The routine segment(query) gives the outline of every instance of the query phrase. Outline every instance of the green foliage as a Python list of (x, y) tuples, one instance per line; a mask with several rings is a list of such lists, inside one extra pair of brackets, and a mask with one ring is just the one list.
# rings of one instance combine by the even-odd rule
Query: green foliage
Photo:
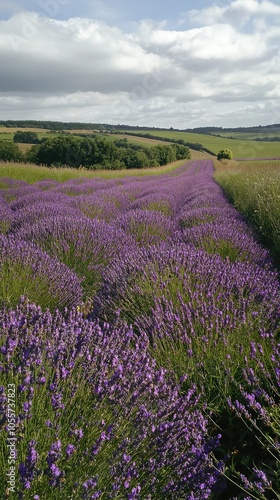
[(55, 131), (74, 130), (94, 130), (98, 129), (103, 130), (109, 130), (115, 127), (110, 125), (95, 123), (68, 122), (53, 121), (45, 120), (0, 120), (0, 126), (4, 126), (7, 128), (12, 128), (16, 127), (21, 128), (38, 128), (51, 130)]
[(201, 241), (201, 245), (208, 253), (213, 254), (219, 254), (222, 259), (227, 259), (231, 262), (237, 261), (238, 257), (240, 261), (248, 261), (248, 256), (245, 252), (241, 253), (239, 249), (235, 247), (233, 243), (229, 240), (225, 240), (221, 239), (217, 240), (212, 238), (208, 236)]
[(0, 142), (0, 160), (3, 161), (20, 161), (24, 158), (18, 146), (14, 143), (10, 141), (2, 140)]
[(128, 143), (126, 140), (110, 141), (103, 137), (97, 136), (89, 138), (84, 137), (82, 138), (69, 135), (60, 136), (43, 140), (40, 145), (35, 145), (26, 154), (26, 160), (36, 164), (59, 167), (66, 166), (74, 168), (84, 167), (91, 170), (104, 169), (140, 169), (155, 166), (165, 165), (174, 161), (184, 159), (189, 159), (190, 155), (189, 148), (183, 145), (158, 145), (148, 148)]
[(40, 141), (36, 132), (30, 131), (18, 131), (14, 134), (13, 141), (16, 143), (23, 143), (34, 144), (38, 144)]
[(218, 152), (217, 157), (218, 160), (225, 159), (231, 159), (233, 158), (233, 154), (232, 151), (226, 148), (227, 149), (222, 149), (222, 150)]

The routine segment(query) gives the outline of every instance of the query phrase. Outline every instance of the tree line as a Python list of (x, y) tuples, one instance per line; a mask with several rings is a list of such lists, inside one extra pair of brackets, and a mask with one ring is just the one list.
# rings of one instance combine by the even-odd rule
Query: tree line
[(39, 165), (59, 167), (85, 168), (94, 170), (101, 169), (136, 169), (164, 165), (177, 160), (190, 158), (190, 151), (187, 146), (180, 144), (164, 145), (160, 144), (150, 147), (146, 147), (129, 143), (126, 138), (114, 141), (107, 140), (106, 138), (98, 136), (88, 138), (84, 137), (64, 136), (60, 136), (53, 138), (44, 138), (25, 152), (21, 151), (17, 143), (13, 141), (0, 141), (0, 160), (5, 161), (22, 161)]
[(91, 123), (71, 122), (50, 121), (42, 120), (0, 120), (0, 126), (8, 128), (37, 128), (50, 130), (54, 131), (71, 130), (82, 130), (86, 129), (93, 130), (104, 130), (114, 128), (114, 126), (110, 125), (96, 123), (96, 124)]

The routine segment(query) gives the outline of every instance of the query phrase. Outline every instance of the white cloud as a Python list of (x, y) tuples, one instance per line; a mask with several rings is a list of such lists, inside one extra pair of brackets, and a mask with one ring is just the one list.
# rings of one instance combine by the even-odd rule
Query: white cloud
[(247, 23), (254, 18), (261, 19), (268, 17), (280, 16), (280, 6), (268, 0), (235, 0), (225, 5), (221, 6), (214, 5), (206, 9), (198, 10), (193, 9), (184, 15), (181, 16), (181, 21), (185, 21), (188, 19), (194, 23), (201, 25), (210, 25), (218, 23), (228, 23), (237, 26), (242, 27)]
[(156, 69), (160, 63), (159, 57), (155, 54), (149, 53), (137, 43), (130, 39), (117, 28), (111, 27), (100, 22), (77, 18), (66, 21), (60, 21), (44, 18), (33, 13), (23, 13), (13, 17), (8, 21), (1, 21), (0, 46), (0, 66), (5, 70), (0, 83), (0, 91), (17, 90), (23, 90), (33, 92), (49, 92), (55, 91), (62, 92), (78, 90), (91, 91), (103, 91), (128, 90), (139, 81), (139, 77)]
[[(259, 33), (256, 27), (262, 13), (264, 22), (280, 11), (280, 7), (269, 1), (235, 0), (226, 5), (200, 11), (200, 26), (189, 29), (170, 30), (163, 24), (156, 24), (151, 21), (141, 21), (130, 34), (98, 20), (75, 18), (61, 21), (45, 17), (33, 12), (22, 12), (5, 21), (0, 21), (0, 110), (3, 118), (28, 118), (136, 124), (182, 128), (210, 124), (228, 126), (252, 124), (254, 112), (259, 123), (258, 112), (266, 123), (269, 119), (272, 108), (278, 111), (280, 60), (279, 50), (280, 34), (279, 18), (274, 17), (274, 25), (267, 31), (262, 23)], [(228, 18), (234, 19), (234, 12), (242, 24), (249, 14), (255, 22), (253, 32), (241, 32), (237, 22), (228, 22)], [(194, 21), (199, 14), (194, 9), (191, 14)]]

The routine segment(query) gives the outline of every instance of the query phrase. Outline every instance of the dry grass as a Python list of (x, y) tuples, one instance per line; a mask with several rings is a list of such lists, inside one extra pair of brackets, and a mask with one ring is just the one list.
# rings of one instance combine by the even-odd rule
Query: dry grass
[(85, 169), (61, 168), (50, 168), (42, 166), (38, 166), (33, 164), (20, 163), (0, 162), (0, 179), (3, 178), (20, 179), (30, 183), (34, 183), (40, 180), (48, 179), (49, 180), (56, 180), (59, 182), (64, 182), (70, 179), (79, 178), (103, 178), (107, 179), (116, 178), (120, 178), (132, 176), (150, 176), (163, 174), (172, 172), (182, 165), (189, 161), (184, 159), (169, 164), (164, 166), (143, 169), (115, 170), (99, 170), (93, 171)]
[(196, 160), (206, 159), (211, 160), (215, 159), (215, 157), (214, 157), (208, 153), (207, 153), (203, 151), (199, 151), (191, 149), (190, 148), (191, 155), (191, 159)]
[(29, 150), (34, 144), (21, 143), (17, 143), (17, 146), (18, 144), (20, 150), (23, 152), (25, 152)]

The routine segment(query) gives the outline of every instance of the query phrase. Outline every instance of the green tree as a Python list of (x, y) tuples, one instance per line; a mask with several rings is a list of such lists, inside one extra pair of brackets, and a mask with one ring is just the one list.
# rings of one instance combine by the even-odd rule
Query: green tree
[(18, 146), (18, 145), (11, 141), (0, 140), (0, 160), (3, 161), (21, 161), (23, 160), (23, 156)]
[(36, 144), (40, 143), (40, 139), (38, 137), (37, 133), (32, 131), (18, 131), (14, 133), (13, 141), (16, 143), (21, 143)]
[(157, 153), (157, 159), (160, 166), (165, 165), (172, 162), (176, 160), (176, 155), (175, 148), (171, 146), (162, 145), (159, 145), (155, 146)]
[(154, 147), (146, 148), (122, 140), (115, 143), (103, 137), (98, 136), (89, 138), (85, 137), (61, 136), (43, 140), (39, 145), (35, 145), (25, 154), (25, 160), (39, 164), (58, 166), (67, 165), (74, 168), (84, 167), (89, 169), (106, 168), (112, 169), (133, 168), (137, 169), (167, 164), (178, 159), (189, 158), (189, 148), (183, 145), (176, 144), (170, 145), (158, 145)]
[(32, 163), (39, 164), (39, 163), (37, 160), (37, 156), (40, 146), (39, 144), (36, 144), (26, 151), (24, 157), (24, 161), (28, 163)]
[(227, 149), (224, 149), (218, 152), (217, 157), (218, 160), (225, 159), (232, 159), (233, 157), (233, 155), (232, 151), (226, 148)]
[(190, 149), (186, 146), (178, 143), (175, 143), (173, 147), (175, 148), (176, 155), (176, 159), (178, 160), (183, 159), (190, 159), (191, 155), (190, 153)]
[(34, 146), (29, 153), (29, 158), (33, 157), (33, 161), (38, 164), (42, 164), (50, 166), (52, 165), (57, 166), (68, 165), (72, 167), (77, 168), (82, 165), (82, 160), (80, 148), (80, 139), (70, 136), (57, 137), (45, 140), (39, 147)]

